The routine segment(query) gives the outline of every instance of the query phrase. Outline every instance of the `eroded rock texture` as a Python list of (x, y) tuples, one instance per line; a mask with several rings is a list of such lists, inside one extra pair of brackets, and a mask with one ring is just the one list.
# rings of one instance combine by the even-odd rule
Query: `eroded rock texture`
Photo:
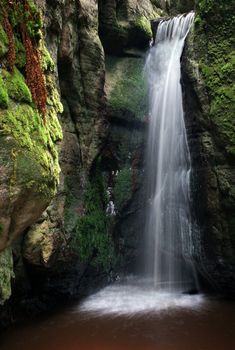
[[(47, 46), (55, 64), (53, 68), (62, 99), (64, 111), (60, 119), (63, 130), (63, 140), (61, 144), (60, 160), (61, 172), (59, 189), (54, 199), (44, 212), (39, 221), (35, 222), (24, 234), (24, 238), (14, 245), (15, 277), (12, 281), (14, 294), (18, 306), (31, 310), (30, 301), (40, 309), (49, 302), (48, 295), (53, 299), (52, 306), (55, 299), (73, 297), (99, 285), (103, 278), (108, 279), (118, 267), (125, 265), (120, 257), (127, 255), (128, 264), (133, 266), (138, 233), (137, 225), (131, 226), (140, 209), (134, 200), (141, 182), (143, 145), (146, 126), (144, 119), (146, 112), (146, 93), (142, 76), (144, 57), (143, 47), (147, 47), (151, 34), (148, 19), (158, 15), (158, 9), (149, 1), (119, 1), (118, 25), (125, 31), (125, 39), (120, 42), (114, 37), (119, 49), (105, 47), (107, 54), (123, 54), (122, 58), (108, 56), (105, 60), (104, 50), (101, 41), (105, 44), (102, 28), (106, 23), (106, 16), (111, 16), (111, 2), (82, 1), (37, 1), (37, 4), (42, 13), (43, 21), (43, 30)], [(110, 209), (111, 201), (115, 202), (115, 216)], [(105, 84), (105, 64), (107, 68), (107, 75)]]
[(151, 28), (149, 20), (157, 17), (164, 12), (158, 7), (161, 5), (154, 1), (146, 0), (99, 0), (99, 20), (100, 24), (99, 28), (99, 32), (104, 48), (107, 53), (116, 54), (120, 55), (126, 52), (130, 49), (134, 47), (141, 49), (146, 48), (152, 37)]
[[(53, 306), (56, 300), (63, 300), (86, 293), (114, 276), (118, 270), (132, 271), (141, 251), (144, 208), (144, 173), (143, 154), (148, 120), (146, 90), (142, 73), (145, 54), (152, 36), (149, 19), (194, 9), (194, 1), (122, 0), (38, 0), (34, 2), (42, 12), (44, 37), (50, 55), (44, 49), (43, 66), (49, 93), (48, 107), (51, 112), (46, 126), (42, 124), (31, 103), (30, 96), (22, 72), (22, 45), (18, 45), (18, 51), (15, 75), (22, 80), (23, 96), (12, 92), (0, 96), (1, 111), (4, 115), (0, 122), (1, 133), (0, 168), (1, 191), (0, 206), (1, 219), (0, 236), (2, 247), (9, 246), (0, 256), (0, 286), (2, 302), (9, 298), (12, 284), (15, 305), (29, 312), (43, 310), (49, 304)], [(212, 277), (212, 283), (225, 292), (232, 294), (234, 290), (234, 125), (232, 117), (232, 92), (230, 88), (232, 76), (231, 30), (231, 2), (211, 1), (209, 5), (204, 1), (200, 0), (196, 6), (197, 14), (194, 31), (190, 37), (183, 58), (183, 84), (186, 118), (194, 171), (193, 194), (195, 201), (195, 225), (201, 229), (195, 230), (195, 257), (202, 275)], [(60, 156), (61, 169), (59, 191), (55, 194), (59, 173), (58, 160), (55, 144), (62, 136), (56, 115), (61, 108), (53, 79), (55, 79), (62, 98), (64, 111), (60, 119), (63, 131)], [(1, 43), (0, 48), (0, 58), (7, 54), (7, 37), (0, 26)], [(16, 117), (7, 119), (12, 109), (22, 111)], [(17, 236), (22, 237), (15, 244), (11, 244)], [(9, 79), (3, 66), (4, 80)], [(42, 216), (36, 221), (45, 208)], [(48, 205), (53, 195), (53, 201)], [(13, 269), (12, 248), (14, 261)]]
[[(1, 36), (0, 57), (1, 62), (0, 81), (0, 215), (0, 258), (1, 262), (0, 279), (0, 305), (11, 296), (11, 278), (14, 274), (12, 260), (12, 244), (25, 230), (39, 218), (54, 196), (58, 185), (60, 168), (58, 161), (58, 155), (56, 143), (62, 138), (62, 131), (57, 116), (63, 110), (55, 83), (54, 74), (54, 64), (46, 48), (40, 29), (39, 13), (33, 5), (29, 9), (35, 17), (29, 25), (26, 20), (24, 36), (32, 29), (31, 37), (34, 41), (41, 58), (40, 66), (47, 92), (46, 111), (45, 115), (38, 109), (32, 93), (26, 83), (26, 68), (30, 69), (26, 48), (23, 42), (23, 36), (19, 31), (22, 14), (18, 13), (19, 9), (3, 2), (1, 6), (0, 29)], [(13, 53), (8, 53), (12, 41), (15, 48), (15, 60)], [(14, 15), (19, 18), (13, 20)], [(4, 13), (8, 10), (7, 15)]]
[(201, 271), (205, 278), (209, 280), (214, 289), (226, 294), (235, 295), (235, 228), (234, 224), (235, 206), (235, 178), (234, 167), (235, 163), (234, 150), (235, 134), (234, 111), (235, 104), (234, 95), (234, 43), (232, 9), (230, 1), (213, 1), (209, 4), (204, 1), (199, 1), (197, 7), (195, 26), (188, 39), (183, 59), (183, 84), (186, 116), (188, 127), (190, 145), (194, 170), (193, 191), (196, 217), (199, 225), (199, 230), (195, 237), (195, 245), (199, 247), (196, 241), (200, 242), (200, 249), (196, 249), (196, 258)]

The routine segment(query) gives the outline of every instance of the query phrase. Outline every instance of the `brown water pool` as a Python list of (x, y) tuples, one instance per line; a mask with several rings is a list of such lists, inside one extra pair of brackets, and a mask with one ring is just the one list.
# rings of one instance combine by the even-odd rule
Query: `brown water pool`
[[(5, 332), (0, 338), (0, 350), (133, 350), (235, 350), (235, 303), (204, 300), (200, 307), (191, 308), (185, 306), (178, 308), (172, 307), (157, 311), (151, 310), (144, 312), (131, 313), (119, 312), (104, 313), (95, 311), (85, 307), (76, 306), (65, 310), (44, 320), (38, 321), (31, 324), (13, 328)], [(124, 297), (123, 308), (126, 301)], [(99, 299), (95, 305), (99, 305)]]

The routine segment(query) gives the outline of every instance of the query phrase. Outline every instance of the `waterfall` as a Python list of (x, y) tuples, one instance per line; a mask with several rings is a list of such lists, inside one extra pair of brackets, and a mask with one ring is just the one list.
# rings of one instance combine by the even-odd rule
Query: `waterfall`
[(150, 102), (149, 111), (149, 126), (147, 152), (147, 184), (148, 206), (146, 224), (146, 273), (153, 281), (158, 290), (179, 291), (195, 288), (195, 280), (193, 264), (191, 258), (192, 248), (191, 233), (192, 229), (190, 213), (190, 184), (191, 164), (184, 119), (182, 100), (182, 91), (180, 82), (181, 74), (180, 60), (185, 40), (194, 18), (194, 13), (192, 12), (187, 15), (182, 15), (159, 23), (154, 46), (150, 50), (145, 66), (149, 87)]
[(187, 295), (195, 293), (184, 293), (198, 289), (196, 277), (192, 260), (193, 247), (191, 233), (192, 229), (191, 216), (190, 184), (191, 164), (184, 119), (180, 78), (181, 72), (180, 61), (185, 39), (195, 16), (190, 13), (186, 16), (179, 16), (167, 21), (160, 22), (157, 32), (155, 44), (151, 49), (146, 62), (145, 70), (148, 81), (150, 98), (148, 143), (146, 152), (147, 172), (147, 181), (146, 192), (148, 200), (145, 231), (146, 235), (145, 263), (146, 267), (144, 276), (129, 276), (119, 279), (112, 285), (108, 286), (85, 300), (79, 308), (81, 312), (90, 312), (99, 315), (131, 315), (145, 313), (159, 312), (172, 309), (199, 309), (204, 303), (203, 295)]

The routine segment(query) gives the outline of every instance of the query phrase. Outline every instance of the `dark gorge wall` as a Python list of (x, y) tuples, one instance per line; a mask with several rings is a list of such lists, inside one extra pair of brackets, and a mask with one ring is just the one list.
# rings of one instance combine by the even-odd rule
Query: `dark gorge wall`
[(55, 66), (45, 45), (45, 41), (42, 32), (42, 21), (39, 13), (33, 2), (25, 3), (2, 1), (0, 7), (0, 147), (0, 304), (4, 303), (11, 295), (11, 283), (14, 278), (14, 251), (13, 244), (16, 240), (20, 240), (24, 231), (37, 220), (48, 205), (55, 194), (58, 186), (60, 169), (58, 161), (57, 143), (62, 139), (62, 131), (57, 116), (63, 109), (55, 81)]
[[(56, 1), (35, 1), (38, 6), (35, 10), (43, 21), (41, 32), (52, 59), (46, 50), (47, 66), (55, 80), (60, 91), (64, 110), (60, 120), (63, 131), (63, 139), (60, 145), (60, 182), (56, 195), (39, 220), (35, 222), (50, 200), (50, 196), (42, 209), (36, 196), (36, 208), (29, 206), (35, 216), (19, 230), (19, 239), (10, 242), (13, 255), (5, 250), (1, 256), (1, 304), (12, 295), (10, 299), (1, 310), (1, 320), (5, 321), (3, 315), (7, 313), (6, 319), (25, 314), (34, 314), (54, 305), (60, 301), (83, 295), (111, 279), (122, 268), (133, 269), (135, 258), (138, 253), (137, 245), (141, 242), (141, 231), (136, 219), (144, 212), (139, 205), (139, 190), (141, 186), (143, 146), (146, 127), (146, 89), (142, 75), (144, 60), (144, 51), (151, 36), (149, 19), (158, 16), (161, 10), (148, 1), (99, 2), (99, 8), (96, 1)], [(118, 50), (112, 47), (112, 41), (106, 39), (102, 28), (109, 25), (109, 29), (118, 45)], [(4, 56), (9, 50), (9, 43), (3, 30), (4, 41)], [(107, 21), (114, 8), (116, 12), (110, 25)], [(27, 168), (30, 173), (37, 166), (27, 162)], [(51, 87), (48, 93), (49, 98), (56, 90)], [(136, 41), (131, 39), (141, 36), (141, 40)], [(43, 128), (50, 126), (51, 118)], [(56, 142), (55, 129), (50, 129), (53, 133)], [(115, 211), (111, 210), (113, 201), (115, 205)], [(54, 175), (58, 177), (59, 172), (52, 171)], [(17, 115), (13, 113), (13, 120), (17, 119)], [(36, 138), (39, 131), (35, 128)], [(106, 51), (106, 59), (104, 53), (103, 44)], [(30, 186), (29, 193), (34, 193)], [(36, 150), (34, 146), (35, 158), (36, 163)], [(123, 40), (119, 42), (120, 34)]]
[(234, 224), (235, 210), (235, 175), (234, 171), (235, 159), (234, 149), (235, 135), (234, 110), (235, 105), (234, 94), (234, 35), (233, 30), (234, 24), (232, 14), (232, 3), (228, 1), (198, 1), (196, 9), (196, 15), (194, 28), (187, 41), (183, 57), (183, 75), (182, 79), (186, 116), (194, 173), (192, 187), (197, 225), (195, 245), (200, 241), (200, 249), (196, 248), (195, 254), (198, 265), (204, 277), (209, 280), (211, 287), (223, 294), (229, 294), (234, 297), (235, 289), (235, 228)]
[[(194, 1), (90, 0), (37, 0), (34, 8), (36, 27), (38, 18), (42, 18), (39, 37), (35, 31), (35, 43), (41, 54), (42, 69), (47, 89), (47, 107), (46, 124), (40, 116), (27, 86), (24, 42), (17, 26), (13, 28), (15, 38), (16, 58), (13, 76), (8, 65), (9, 40), (4, 23), (4, 14), (1, 8), (0, 45), (1, 73), (0, 80), (0, 139), (1, 144), (0, 155), (0, 240), (3, 250), (0, 256), (0, 302), (6, 306), (0, 308), (0, 316), (8, 312), (7, 319), (18, 312), (32, 314), (43, 310), (59, 301), (83, 295), (114, 279), (117, 273), (133, 271), (143, 243), (144, 201), (144, 149), (148, 119), (146, 86), (142, 74), (146, 52), (151, 35), (150, 19), (193, 9)], [(232, 295), (234, 291), (235, 240), (234, 231), (234, 136), (232, 75), (233, 71), (231, 1), (200, 1), (196, 5), (196, 17), (194, 30), (189, 36), (182, 60), (182, 83), (184, 95), (184, 105), (194, 172), (192, 192), (194, 198), (195, 244), (194, 255), (203, 278), (210, 277), (212, 287)], [(60, 93), (63, 110), (60, 120), (63, 132), (63, 140), (60, 144), (60, 181), (58, 187), (59, 171), (56, 143), (62, 136), (56, 114), (62, 110), (56, 86)]]

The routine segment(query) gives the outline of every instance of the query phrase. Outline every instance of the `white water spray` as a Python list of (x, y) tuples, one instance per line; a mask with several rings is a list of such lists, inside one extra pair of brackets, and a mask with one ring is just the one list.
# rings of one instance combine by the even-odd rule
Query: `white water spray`
[(190, 157), (187, 140), (182, 103), (182, 95), (180, 81), (180, 60), (185, 40), (195, 15), (191, 13), (186, 16), (180, 16), (168, 21), (161, 22), (158, 27), (156, 44), (150, 51), (146, 64), (146, 72), (148, 77), (150, 92), (150, 109), (149, 134), (147, 154), (148, 172), (148, 190), (149, 206), (147, 214), (146, 234), (147, 238), (146, 261), (147, 268), (144, 278), (129, 278), (107, 287), (86, 299), (79, 307), (86, 317), (88, 312), (100, 316), (105, 314), (112, 315), (130, 315), (141, 313), (163, 312), (180, 309), (200, 309), (204, 304), (204, 297), (200, 295), (188, 295), (182, 292), (191, 290), (197, 287), (191, 255), (192, 247), (190, 209)]
[(147, 238), (146, 261), (146, 274), (153, 279), (155, 287), (161, 290), (176, 291), (191, 289), (196, 287), (192, 261), (190, 260), (192, 246), (191, 235), (190, 200), (190, 176), (191, 168), (190, 155), (187, 140), (182, 102), (182, 91), (180, 82), (181, 72), (180, 61), (185, 39), (189, 31), (194, 18), (194, 13), (190, 12), (187, 16), (182, 15), (169, 20), (160, 22), (158, 26), (155, 45), (151, 49), (146, 64), (146, 71), (148, 79), (150, 92), (150, 100), (149, 129), (147, 153), (148, 187), (148, 197), (149, 205), (147, 215), (146, 234)]

